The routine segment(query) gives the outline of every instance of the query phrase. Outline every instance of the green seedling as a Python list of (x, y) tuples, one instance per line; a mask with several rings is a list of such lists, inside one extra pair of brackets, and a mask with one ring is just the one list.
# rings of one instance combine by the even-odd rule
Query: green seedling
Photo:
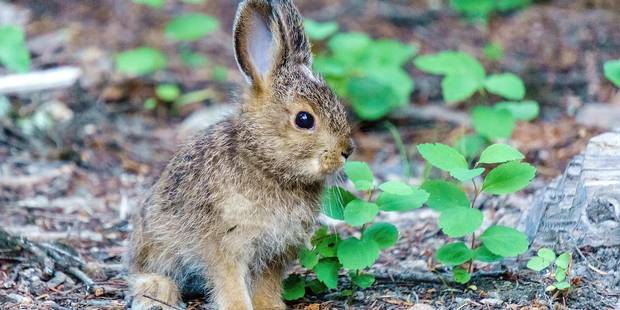
[(571, 287), (570, 280), (568, 279), (572, 265), (572, 258), (570, 253), (566, 252), (558, 256), (556, 254), (552, 249), (546, 248), (542, 248), (537, 251), (537, 255), (533, 257), (528, 261), (527, 266), (530, 269), (539, 272), (552, 267), (556, 267), (549, 273), (553, 279), (553, 283), (546, 287), (544, 291), (551, 292), (559, 291), (562, 292), (568, 291)]

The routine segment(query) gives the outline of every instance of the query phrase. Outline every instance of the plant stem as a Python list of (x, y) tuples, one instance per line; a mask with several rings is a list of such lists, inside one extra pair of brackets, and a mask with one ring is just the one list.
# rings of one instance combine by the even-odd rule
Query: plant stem
[[(472, 179), (472, 183), (474, 187), (474, 198), (472, 199), (471, 208), (475, 208), (475, 204), (477, 199), (479, 195), (479, 191), (477, 186), (475, 180)], [(476, 236), (475, 232), (473, 233), (472, 233), (470, 249), (473, 250), (475, 245), (476, 240)], [(473, 271), (474, 259), (473, 258), (469, 261), (469, 265), (468, 272), (471, 274)]]
[(411, 167), (408, 153), (398, 130), (395, 125), (390, 122), (385, 121), (385, 125), (386, 127), (393, 137), (396, 145), (400, 153), (404, 165), (403, 169), (406, 177), (409, 178), (411, 177)]

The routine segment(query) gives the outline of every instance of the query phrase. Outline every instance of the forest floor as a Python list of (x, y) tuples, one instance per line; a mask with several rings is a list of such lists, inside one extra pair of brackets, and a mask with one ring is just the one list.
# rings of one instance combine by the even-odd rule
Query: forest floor
[[(185, 69), (173, 62), (168, 73), (147, 79), (126, 79), (113, 71), (113, 54), (140, 42), (169, 49), (154, 30), (168, 15), (136, 6), (127, 1), (78, 2), (67, 10), (62, 0), (24, 0), (15, 5), (0, 3), (6, 15), (22, 23), (28, 31), (35, 69), (71, 64), (84, 68), (80, 84), (68, 90), (10, 97), (20, 118), (31, 114), (38, 107), (44, 107), (63, 120), (44, 131), (25, 133), (14, 119), (0, 119), (0, 226), (10, 234), (63, 250), (64, 255), (52, 259), (60, 261), (76, 256), (87, 277), (57, 262), (53, 279), (36, 254), (25, 250), (0, 251), (0, 304), (2, 309), (93, 309), (124, 308), (126, 300), (126, 273), (122, 261), (130, 228), (127, 219), (179, 144), (228, 109), (242, 80), (235, 67), (229, 39), (235, 4), (230, 1), (207, 1), (205, 11), (220, 17), (223, 27), (216, 40), (198, 43), (212, 62), (230, 67), (228, 83), (213, 81), (207, 71)], [(514, 72), (526, 80), (529, 97), (542, 103), (542, 117), (535, 122), (519, 124), (513, 142), (539, 170), (536, 181), (522, 193), (500, 200), (483, 196), (482, 210), (491, 222), (516, 225), (522, 211), (529, 206), (536, 191), (562, 172), (570, 158), (582, 151), (590, 138), (612, 125), (605, 123), (605, 111), (620, 109), (620, 94), (602, 79), (601, 69), (603, 61), (620, 58), (620, 12), (612, 5), (592, 8), (589, 1), (548, 1), (517, 13), (491, 19), (489, 27), (471, 25), (446, 9), (428, 10), (424, 1), (412, 1), (405, 7), (402, 1), (298, 1), (303, 15), (319, 20), (338, 20), (344, 30), (367, 32), (376, 37), (393, 37), (419, 45), (421, 54), (450, 49), (464, 50), (482, 58), (482, 48), (489, 39), (503, 44), (506, 56), (498, 63), (486, 63), (487, 67)], [(575, 287), (567, 296), (548, 294), (544, 290), (550, 279), (525, 269), (523, 257), (503, 265), (484, 265), (467, 287), (450, 283), (434, 258), (434, 251), (447, 240), (437, 226), (437, 215), (424, 209), (387, 219), (398, 226), (402, 236), (396, 246), (384, 252), (373, 269), (379, 281), (372, 288), (354, 293), (348, 300), (333, 291), (289, 304), (294, 309), (321, 309), (344, 308), (348, 301), (353, 309), (618, 309), (620, 284), (602, 283), (599, 275), (617, 270), (619, 248), (581, 248), (573, 266)], [(397, 126), (408, 149), (421, 142), (452, 141), (466, 130), (465, 106), (452, 108), (441, 104), (439, 79), (422, 74), (411, 65), (407, 68), (417, 84), (410, 108), (387, 118)], [(360, 125), (354, 135), (359, 149), (355, 156), (372, 164), (381, 180), (403, 175), (403, 163), (391, 135), (382, 123)], [(144, 111), (142, 104), (159, 81), (177, 81), (186, 89), (209, 89), (214, 93), (207, 102), (172, 111), (161, 107), (155, 111)], [(209, 307), (201, 300), (187, 303), (192, 310)], [(412, 160), (413, 175), (419, 175), (424, 166)], [(591, 115), (590, 106), (601, 107)], [(332, 222), (333, 229), (347, 229)]]

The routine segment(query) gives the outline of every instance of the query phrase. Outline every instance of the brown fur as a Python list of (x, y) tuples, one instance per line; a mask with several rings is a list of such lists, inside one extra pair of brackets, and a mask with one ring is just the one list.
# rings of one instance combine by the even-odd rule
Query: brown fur
[[(307, 242), (308, 233), (317, 216), (325, 177), (339, 169), (352, 149), (350, 130), (344, 109), (322, 79), (311, 72), (311, 52), (298, 11), (289, 0), (247, 0), (240, 4), (234, 31), (237, 60), (242, 71), (246, 74), (251, 85), (244, 94), (240, 111), (210, 128), (179, 150), (171, 160), (133, 220), (134, 229), (130, 244), (129, 267), (134, 309), (145, 309), (152, 305), (165, 306), (143, 295), (148, 295), (171, 305), (178, 304), (181, 294), (186, 295), (198, 288), (198, 293), (209, 293), (219, 309), (284, 309), (286, 305), (280, 300), (282, 278), (286, 267), (299, 246)], [(251, 48), (257, 23), (268, 25), (272, 41), (269, 71), (260, 71), (254, 61), (262, 56), (253, 54)], [(308, 111), (315, 117), (316, 127), (310, 131), (297, 128), (293, 122), (298, 111)]]

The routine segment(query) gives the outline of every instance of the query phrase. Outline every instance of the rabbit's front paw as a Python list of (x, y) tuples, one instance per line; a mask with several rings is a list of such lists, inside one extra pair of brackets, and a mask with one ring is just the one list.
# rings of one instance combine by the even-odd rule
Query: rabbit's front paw
[(138, 274), (130, 276), (130, 284), (132, 289), (133, 299), (131, 306), (132, 310), (151, 310), (156, 309), (167, 310), (183, 308), (180, 302), (179, 292), (175, 284), (171, 279), (155, 274)]

